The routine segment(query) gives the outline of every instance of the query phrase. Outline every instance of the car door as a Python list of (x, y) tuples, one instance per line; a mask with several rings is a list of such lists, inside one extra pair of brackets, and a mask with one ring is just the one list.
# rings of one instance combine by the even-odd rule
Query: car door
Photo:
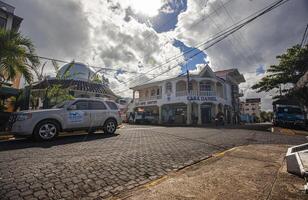
[(67, 116), (66, 115), (67, 124), (67, 128), (70, 129), (76, 129), (89, 127), (91, 122), (91, 113), (90, 115), (91, 110), (89, 108), (89, 101), (85, 100), (79, 100), (72, 104), (76, 108), (73, 110), (68, 109)]
[(108, 110), (105, 104), (101, 101), (97, 101), (93, 100), (94, 101), (89, 101), (89, 107), (91, 111), (91, 127), (101, 127), (103, 126), (105, 121), (107, 118), (108, 114)]

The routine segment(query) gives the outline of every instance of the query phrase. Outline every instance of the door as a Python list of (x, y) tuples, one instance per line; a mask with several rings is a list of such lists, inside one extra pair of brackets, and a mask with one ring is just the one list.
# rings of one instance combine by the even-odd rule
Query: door
[(91, 111), (91, 127), (101, 127), (103, 126), (106, 119), (107, 119), (108, 113), (109, 112), (105, 104), (101, 101), (89, 101), (89, 107)]
[(210, 123), (211, 121), (211, 107), (202, 107), (201, 110), (201, 115), (202, 123)]
[(66, 122), (68, 130), (69, 129), (76, 129), (89, 127), (91, 121), (91, 117), (90, 113), (91, 111), (89, 108), (89, 106), (88, 101), (84, 100), (78, 100), (72, 105), (75, 105), (75, 109), (73, 110), (68, 110), (66, 117)]

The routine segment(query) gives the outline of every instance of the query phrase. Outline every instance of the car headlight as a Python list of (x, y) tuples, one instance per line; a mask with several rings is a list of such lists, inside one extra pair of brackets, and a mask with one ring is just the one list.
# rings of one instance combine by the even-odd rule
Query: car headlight
[(31, 118), (32, 116), (32, 114), (30, 113), (26, 113), (24, 114), (19, 114), (16, 119), (18, 121), (23, 121)]

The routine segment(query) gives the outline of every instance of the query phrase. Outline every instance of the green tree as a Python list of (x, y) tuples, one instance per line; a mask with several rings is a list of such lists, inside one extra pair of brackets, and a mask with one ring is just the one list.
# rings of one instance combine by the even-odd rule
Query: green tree
[[(291, 48), (286, 50), (288, 51), (281, 55), (276, 57), (279, 62), (277, 65), (272, 65), (267, 71), (269, 74), (263, 78), (256, 84), (252, 86), (252, 89), (256, 89), (258, 92), (276, 90), (276, 92), (280, 92), (284, 95), (292, 96), (295, 97), (304, 104), (307, 102), (308, 94), (300, 94), (293, 91), (293, 87), (298, 81), (308, 70), (308, 45), (304, 46), (305, 47), (300, 47), (300, 45), (296, 45)], [(286, 86), (282, 91), (281, 86)]]
[[(45, 102), (45, 106), (43, 106), (48, 108), (64, 101), (67, 100), (73, 99), (73, 96), (69, 94), (69, 91), (70, 83), (68, 87), (64, 88), (61, 84), (57, 84), (49, 85), (48, 79), (46, 79), (48, 84), (48, 86), (46, 90), (44, 102)], [(52, 64), (55, 70), (56, 74), (56, 79), (61, 80), (69, 79), (70, 78), (70, 74), (69, 72), (72, 67), (73, 67), (75, 62), (73, 60), (66, 69), (63, 74), (59, 73), (59, 70), (60, 68), (57, 62), (56, 61), (52, 61)]]
[(18, 32), (12, 31), (8, 31), (0, 27), (0, 76), (2, 80), (6, 81), (14, 79), (19, 74), (23, 75), (25, 79), (28, 83), (31, 83), (33, 79), (32, 70), (36, 71), (35, 70), (39, 63), (39, 59), (35, 53), (35, 49), (32, 41), (28, 38), (23, 36)]
[(260, 115), (261, 122), (266, 122), (268, 119), (267, 112), (266, 111), (262, 111), (261, 110)]

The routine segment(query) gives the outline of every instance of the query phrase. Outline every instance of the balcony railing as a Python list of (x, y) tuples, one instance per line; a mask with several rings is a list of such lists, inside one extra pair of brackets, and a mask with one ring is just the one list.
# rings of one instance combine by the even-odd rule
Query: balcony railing
[(199, 91), (194, 90), (190, 90), (188, 94), (191, 96), (198, 96), (199, 95)]
[(200, 91), (200, 96), (216, 96), (216, 92), (214, 91)]
[(199, 91), (201, 92), (193, 90), (192, 90), (188, 92), (186, 90), (184, 91), (176, 91), (176, 97), (182, 96), (186, 96), (188, 94), (191, 96), (216, 96), (216, 92), (214, 91)]
[(141, 101), (145, 101), (152, 100), (160, 99), (163, 97), (160, 95), (157, 95), (153, 96), (145, 97), (141, 97), (137, 100)]
[(176, 97), (182, 96), (186, 96), (187, 95), (187, 91), (185, 90), (183, 91), (176, 91)]

